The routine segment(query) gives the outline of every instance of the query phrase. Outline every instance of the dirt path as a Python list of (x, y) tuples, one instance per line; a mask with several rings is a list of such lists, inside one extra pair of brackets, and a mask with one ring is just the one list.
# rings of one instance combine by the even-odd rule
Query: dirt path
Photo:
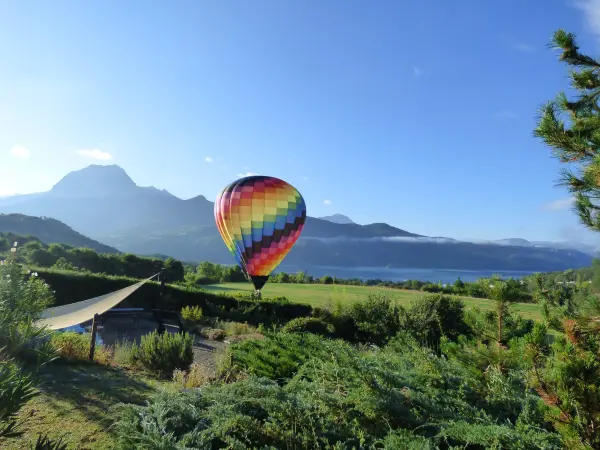
[(197, 336), (193, 348), (194, 358), (194, 362), (199, 364), (205, 368), (210, 376), (215, 376), (217, 368), (216, 361), (217, 352), (227, 347), (227, 344), (219, 341), (210, 340), (198, 337)]

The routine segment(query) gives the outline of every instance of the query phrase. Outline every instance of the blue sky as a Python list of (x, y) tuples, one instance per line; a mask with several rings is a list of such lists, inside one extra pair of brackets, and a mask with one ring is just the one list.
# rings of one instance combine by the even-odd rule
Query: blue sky
[(599, 239), (579, 226), (568, 204), (568, 194), (555, 186), (560, 165), (532, 135), (537, 107), (567, 87), (566, 69), (545, 46), (557, 27), (578, 33), (582, 50), (597, 54), (600, 49), (600, 1), (532, 0), (383, 1), (333, 0), (276, 1), (52, 1), (3, 0), (0, 4), (0, 195), (47, 190), (67, 172), (93, 163), (121, 165), (138, 184), (164, 188), (185, 199), (201, 193), (213, 201), (222, 186), (248, 172), (279, 176), (296, 186), (305, 197), (311, 217), (340, 212), (360, 223), (385, 222), (421, 234), (459, 238)]

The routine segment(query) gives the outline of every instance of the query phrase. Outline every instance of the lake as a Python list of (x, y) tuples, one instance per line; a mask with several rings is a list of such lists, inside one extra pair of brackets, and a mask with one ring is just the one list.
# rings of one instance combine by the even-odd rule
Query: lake
[[(315, 277), (320, 277), (326, 275), (334, 276), (343, 279), (356, 278), (364, 280), (371, 279), (380, 279), (390, 281), (397, 281), (416, 280), (423, 281), (440, 282), (444, 284), (453, 283), (459, 277), (464, 281), (475, 281), (480, 278), (486, 277), (490, 277), (495, 274), (499, 274), (504, 278), (519, 278), (536, 273), (533, 271), (480, 271), (437, 269), (399, 268), (373, 267), (365, 267), (349, 268), (325, 266), (315, 266), (306, 272)], [(282, 265), (276, 272), (295, 273), (306, 269), (295, 266)]]

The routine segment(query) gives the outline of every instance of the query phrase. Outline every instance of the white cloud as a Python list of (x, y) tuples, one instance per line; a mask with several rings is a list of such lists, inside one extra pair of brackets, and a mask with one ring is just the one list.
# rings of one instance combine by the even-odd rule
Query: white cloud
[(103, 151), (99, 149), (82, 149), (75, 152), (79, 155), (93, 159), (102, 160), (108, 160), (112, 159), (112, 155), (110, 153)]
[(207, 156), (204, 160), (205, 162), (209, 163), (213, 162), (213, 159), (211, 157)]
[(246, 172), (248, 173), (237, 174), (237, 176), (241, 178), (244, 177), (255, 176), (259, 174), (252, 172)]
[(412, 67), (413, 75), (416, 77), (418, 77), (422, 75), (423, 74), (423, 70), (420, 68), (416, 66), (414, 66)]
[(546, 203), (542, 205), (542, 210), (549, 211), (558, 211), (567, 209), (571, 207), (574, 201), (574, 197), (568, 197), (570, 198), (561, 199)]
[(13, 157), (23, 159), (29, 158), (31, 153), (30, 152), (26, 147), (22, 146), (16, 146), (11, 148), (10, 152)]
[(325, 201), (324, 199), (324, 204), (326, 205), (330, 205), (332, 204), (331, 200), (326, 199)]
[(574, 0), (572, 3), (576, 8), (581, 10), (583, 13), (588, 26), (591, 32), (599, 36), (600, 36), (600, 0)]
[(495, 114), (496, 118), (501, 119), (510, 120), (517, 119), (518, 115), (514, 112), (509, 110), (504, 110), (497, 113)]
[(303, 179), (305, 181), (307, 181), (309, 178), (306, 176), (304, 176)]

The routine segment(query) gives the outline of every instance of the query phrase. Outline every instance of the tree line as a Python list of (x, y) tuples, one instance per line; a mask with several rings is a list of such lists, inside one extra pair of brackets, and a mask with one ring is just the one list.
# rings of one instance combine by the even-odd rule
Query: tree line
[[(136, 278), (147, 278), (156, 274), (163, 270), (166, 278), (171, 282), (180, 282), (184, 280), (185, 269), (183, 263), (173, 258), (162, 260), (157, 258), (143, 257), (128, 253), (115, 254), (111, 253), (99, 253), (89, 248), (82, 247), (78, 248), (67, 244), (45, 244), (35, 237), (25, 237), (12, 234), (0, 235), (0, 258), (4, 259), (14, 257), (20, 262), (35, 267), (51, 268), (70, 271), (83, 271)], [(13, 255), (10, 251), (16, 241), (17, 245), (17, 252)]]

